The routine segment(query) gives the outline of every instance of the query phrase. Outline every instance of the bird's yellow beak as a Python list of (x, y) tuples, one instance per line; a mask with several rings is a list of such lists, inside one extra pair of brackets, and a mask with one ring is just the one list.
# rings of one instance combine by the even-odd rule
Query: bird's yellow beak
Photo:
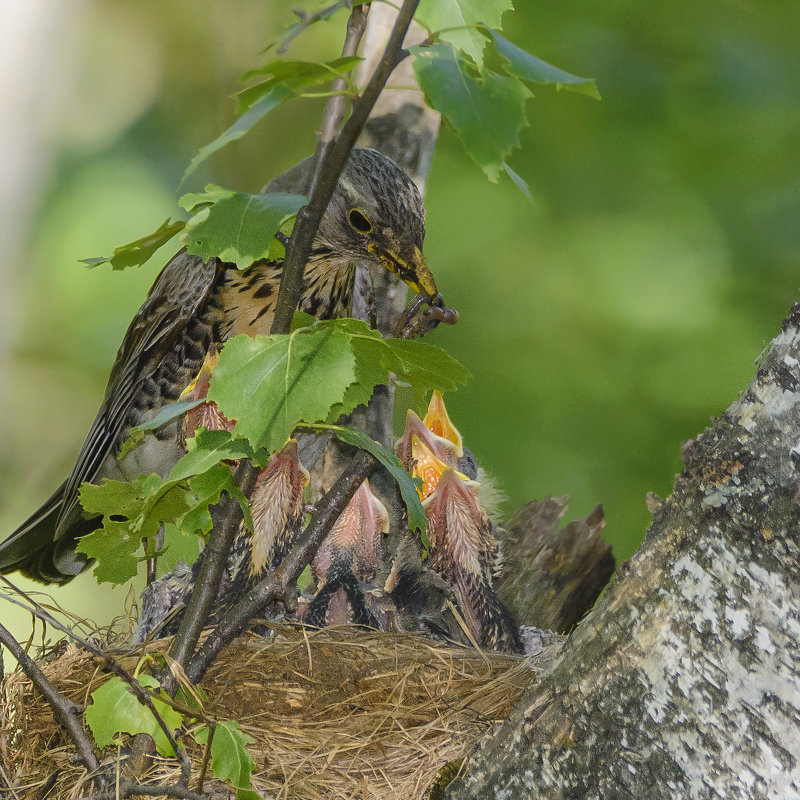
[(369, 249), (376, 253), (386, 268), (398, 277), (417, 293), (435, 297), (439, 292), (434, 278), (428, 267), (424, 255), (419, 247), (415, 246), (409, 258), (404, 258), (396, 253), (379, 249), (372, 245)]
[(423, 423), (431, 432), (437, 436), (445, 439), (453, 444), (458, 457), (463, 456), (463, 440), (461, 434), (452, 422), (445, 406), (441, 393), (436, 389), (433, 393)]

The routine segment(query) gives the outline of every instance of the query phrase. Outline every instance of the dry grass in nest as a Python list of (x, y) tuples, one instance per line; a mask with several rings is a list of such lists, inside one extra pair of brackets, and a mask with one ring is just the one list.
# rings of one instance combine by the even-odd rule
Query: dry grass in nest
[[(224, 650), (201, 684), (209, 696), (204, 713), (218, 719), (236, 719), (256, 741), (249, 748), (256, 764), (252, 783), (264, 796), (284, 800), (380, 800), (421, 798), (445, 765), (468, 754), (478, 739), (508, 715), (533, 676), (531, 662), (517, 657), (440, 645), (411, 634), (373, 633), (344, 628), (330, 628), (313, 632), (289, 626), (280, 628), (272, 642), (251, 635)], [(5, 677), (0, 698), (0, 762), (22, 783), (16, 794), (20, 799), (36, 797), (49, 776), (60, 769), (48, 798), (71, 799), (92, 792), (84, 769), (73, 761), (74, 748), (55, 722), (47, 704), (33, 690), (26, 677), (17, 671)], [(57, 689), (81, 705), (108, 676), (92, 658), (70, 645), (46, 658), (41, 666)], [(146, 776), (146, 782), (172, 783), (180, 774), (176, 760), (156, 759)], [(203, 752), (189, 737), (183, 737), (193, 764), (193, 775), (199, 775)], [(127, 668), (133, 670), (142, 651), (117, 658)], [(111, 746), (101, 756), (116, 761), (125, 753)], [(156, 642), (148, 650), (164, 652), (168, 643)]]

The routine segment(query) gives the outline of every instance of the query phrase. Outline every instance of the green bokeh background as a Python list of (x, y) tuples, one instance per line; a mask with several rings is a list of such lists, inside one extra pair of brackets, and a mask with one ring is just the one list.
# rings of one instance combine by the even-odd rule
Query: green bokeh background
[[(532, 186), (532, 204), (507, 180), (491, 185), (465, 155), (453, 131), (443, 129), (429, 181), (426, 254), (446, 299), (462, 313), (460, 325), (433, 334), (475, 375), (468, 387), (447, 399), (453, 418), (482, 464), (497, 477), (511, 511), (530, 498), (570, 494), (570, 516), (585, 515), (599, 502), (606, 507), (608, 537), (620, 559), (631, 555), (647, 527), (646, 491), (667, 494), (680, 464), (680, 442), (695, 435), (748, 385), (756, 359), (797, 294), (800, 259), (800, 46), (800, 4), (795, 0), (652, 4), (623, 0), (600, 4), (517, 0), (518, 10), (504, 17), (508, 38), (563, 69), (596, 78), (604, 101), (542, 88), (528, 106), (530, 125), (510, 163)], [(96, 0), (79, 5), (77, 73), (66, 104), (57, 80), (29, 86), (43, 104), (63, 101), (48, 140), (49, 160), (33, 226), (16, 274), (12, 343), (0, 394), (0, 531), (9, 531), (66, 476), (96, 410), (121, 336), (168, 253), (166, 248), (147, 266), (118, 275), (105, 267), (89, 272), (75, 260), (104, 253), (151, 230), (173, 212), (181, 173), (193, 154), (232, 122), (236, 77), (259, 62), (258, 50), (290, 21), (290, 3), (260, 0), (217, 3)], [(294, 101), (207, 163), (183, 189), (194, 191), (208, 181), (252, 191), (312, 151), (323, 100)], [(53, 596), (80, 614), (105, 622), (122, 608), (125, 586), (110, 595), (85, 575)], [(289, 56), (319, 59), (337, 56), (345, 17), (341, 14), (294, 43)], [(2, 607), (0, 615), (24, 632), (24, 617)]]

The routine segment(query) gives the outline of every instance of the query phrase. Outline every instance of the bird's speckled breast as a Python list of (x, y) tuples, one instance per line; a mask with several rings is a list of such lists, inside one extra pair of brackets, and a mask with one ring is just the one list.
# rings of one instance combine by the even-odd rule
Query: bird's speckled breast
[[(270, 333), (279, 287), (282, 264), (269, 261), (259, 261), (243, 272), (232, 266), (224, 271), (199, 313), (190, 322), (171, 350), (152, 375), (144, 380), (126, 419), (126, 430), (119, 442), (124, 442), (130, 429), (149, 420), (168, 402), (176, 400), (196, 376), (211, 345), (218, 345), (238, 334), (265, 335)], [(349, 315), (352, 302), (354, 267), (345, 263), (314, 263), (313, 256), (306, 271), (300, 309), (318, 318), (334, 318)], [(157, 437), (162, 439), (175, 438), (174, 426), (168, 425), (156, 432)]]

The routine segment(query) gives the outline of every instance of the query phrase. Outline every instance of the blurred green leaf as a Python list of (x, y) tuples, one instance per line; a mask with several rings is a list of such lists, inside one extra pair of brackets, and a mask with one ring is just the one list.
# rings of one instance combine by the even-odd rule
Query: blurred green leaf
[(281, 448), (299, 421), (313, 422), (326, 418), (333, 403), (340, 402), (348, 386), (355, 380), (354, 358), (348, 335), (334, 326), (300, 328), (292, 334), (254, 337), (243, 335), (230, 339), (222, 350), (211, 380), (208, 399), (217, 403), (223, 414), (237, 421), (234, 432), (249, 439), (253, 446), (273, 451)]
[(422, 0), (414, 17), (434, 32), (444, 31), (441, 38), (453, 44), (456, 49), (462, 49), (478, 64), (482, 64), (485, 41), (476, 28), (480, 24), (501, 28), (502, 14), (513, 8), (512, 0)]
[[(278, 258), (284, 256), (284, 248), (274, 237), (284, 224), (291, 220), (307, 201), (304, 196), (285, 193), (253, 194), (223, 190), (218, 187), (209, 187), (205, 195), (191, 195), (189, 202), (203, 207), (187, 223), (181, 238), (189, 253), (200, 257), (205, 261), (216, 256), (223, 261), (235, 263), (240, 269), (245, 269), (255, 261), (265, 258)], [(204, 205), (204, 197), (208, 198), (209, 205)]]
[(344, 77), (364, 58), (356, 56), (344, 56), (325, 62), (294, 61), (281, 59), (270, 62), (262, 67), (251, 70), (243, 76), (242, 81), (261, 75), (271, 75), (269, 79), (260, 82), (237, 93), (238, 103), (237, 113), (244, 113), (252, 107), (255, 102), (278, 86), (282, 85), (290, 89), (295, 95), (303, 89), (315, 84), (325, 84), (337, 77)]
[(140, 266), (147, 262), (157, 250), (183, 229), (186, 223), (181, 220), (170, 222), (170, 218), (167, 218), (156, 231), (127, 244), (117, 247), (109, 257), (96, 257), (80, 259), (80, 263), (85, 263), (89, 268), (93, 268), (103, 263), (111, 263), (113, 270), (120, 271), (133, 266)]
[(526, 181), (519, 175), (506, 163), (503, 163), (503, 169), (517, 187), (525, 196), (529, 202), (533, 203), (533, 198), (529, 187)]
[(493, 29), (481, 26), (480, 31), (491, 40), (496, 50), (503, 60), (506, 73), (524, 81), (544, 85), (555, 85), (558, 90), (564, 89), (584, 94), (599, 100), (601, 98), (594, 79), (578, 77), (551, 65), (512, 43)]
[[(229, 782), (236, 790), (236, 800), (260, 800), (260, 795), (251, 789), (251, 773), (254, 767), (254, 763), (245, 745), (255, 742), (252, 737), (242, 731), (239, 723), (233, 720), (226, 720), (217, 722), (211, 744), (211, 768), (215, 776), (220, 780)], [(192, 734), (199, 745), (206, 745), (209, 739), (210, 731), (209, 726), (202, 726)]]
[(184, 172), (181, 180), (182, 184), (205, 160), (228, 144), (242, 137), (258, 122), (268, 113), (285, 101), (297, 95), (290, 88), (284, 85), (278, 85), (252, 105), (247, 112), (238, 118), (229, 128), (207, 145), (200, 149), (192, 159)]
[[(159, 754), (165, 757), (172, 757), (176, 755), (167, 738), (150, 709), (141, 704), (128, 685), (120, 677), (113, 677), (93, 692), (91, 696), (94, 703), (86, 708), (85, 717), (98, 747), (102, 748), (110, 744), (116, 734), (125, 732), (130, 734), (145, 733), (150, 735), (153, 739)], [(152, 697), (154, 707), (165, 723), (174, 733), (183, 723), (183, 716), (158, 698)], [(160, 690), (160, 685), (154, 677), (147, 675), (139, 675), (138, 680), (142, 686)]]
[(496, 181), (508, 155), (519, 143), (519, 131), (526, 126), (525, 100), (533, 95), (517, 78), (501, 75), (486, 68), (479, 68), (469, 56), (445, 43), (438, 43), (428, 47), (411, 47), (414, 58), (413, 67), (421, 87), (430, 105), (441, 112), (457, 132), (468, 154), (484, 171), (491, 181)]
[(266, 115), (286, 101), (295, 97), (305, 89), (315, 85), (324, 86), (334, 78), (347, 73), (361, 57), (341, 57), (326, 63), (322, 62), (290, 61), (281, 60), (273, 61), (263, 67), (246, 73), (243, 79), (262, 74), (272, 74), (271, 78), (243, 90), (237, 94), (239, 118), (223, 133), (198, 151), (183, 174), (182, 182), (186, 180), (202, 162), (227, 145), (243, 136)]

